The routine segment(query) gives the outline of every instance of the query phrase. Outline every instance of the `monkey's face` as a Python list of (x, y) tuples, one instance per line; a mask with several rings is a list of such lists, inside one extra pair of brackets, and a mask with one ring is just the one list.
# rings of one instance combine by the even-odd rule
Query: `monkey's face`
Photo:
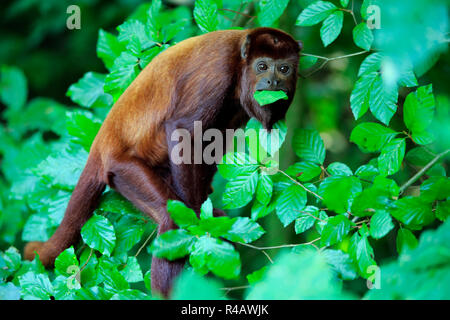
[[(295, 93), (297, 76), (296, 68), (297, 68), (296, 58), (283, 58), (277, 59), (272, 57), (262, 56), (254, 59), (249, 63), (246, 74), (251, 85), (247, 94), (248, 100), (244, 108), (251, 117), (254, 117), (260, 121), (266, 129), (271, 129), (274, 123), (284, 118), (289, 106), (291, 103)], [(280, 100), (268, 105), (260, 106), (253, 96), (256, 91), (283, 91), (288, 95), (288, 100)]]
[(273, 59), (269, 57), (260, 57), (262, 58), (255, 59), (252, 65), (252, 69), (255, 77), (255, 91), (284, 91), (287, 95), (292, 89), (290, 85), (292, 82), (292, 77), (295, 73), (294, 70), (294, 66), (290, 61), (283, 59)]
[[(268, 28), (258, 28), (248, 35), (241, 48), (241, 55), (243, 63), (243, 73), (241, 77), (240, 98), (242, 106), (250, 117), (254, 117), (261, 122), (266, 129), (271, 129), (274, 123), (284, 118), (288, 108), (292, 101), (295, 93), (297, 78), (297, 69), (301, 44), (296, 41), (289, 35), (279, 30)], [(253, 96), (258, 91), (283, 91), (288, 95), (288, 100), (280, 100), (268, 105), (260, 106)]]

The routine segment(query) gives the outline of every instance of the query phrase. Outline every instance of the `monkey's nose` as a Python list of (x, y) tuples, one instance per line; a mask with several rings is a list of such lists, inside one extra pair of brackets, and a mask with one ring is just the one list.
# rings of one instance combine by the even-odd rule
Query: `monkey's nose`
[(271, 85), (275, 86), (279, 85), (280, 81), (275, 79), (271, 80), (273, 79), (267, 79), (267, 85), (271, 86)]

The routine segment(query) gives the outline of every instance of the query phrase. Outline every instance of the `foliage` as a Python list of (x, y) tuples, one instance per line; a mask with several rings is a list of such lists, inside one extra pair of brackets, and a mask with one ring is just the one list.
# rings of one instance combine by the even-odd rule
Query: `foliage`
[[(444, 2), (396, 1), (234, 1), (197, 0), (193, 7), (168, 7), (159, 0), (143, 4), (113, 31), (99, 30), (96, 53), (104, 64), (103, 72), (89, 71), (69, 87), (66, 94), (76, 106), (49, 98), (35, 97), (23, 72), (12, 65), (2, 65), (0, 71), (0, 99), (3, 105), (0, 127), (0, 246), (0, 299), (152, 299), (149, 261), (151, 255), (172, 260), (188, 256), (186, 269), (177, 281), (171, 299), (247, 298), (252, 299), (342, 299), (365, 297), (371, 299), (448, 299), (450, 295), (449, 243), (450, 183), (446, 173), (450, 151), (448, 142), (450, 101), (445, 91), (446, 75), (436, 66), (449, 57), (441, 54), (447, 49), (448, 23)], [(299, 73), (308, 80), (300, 79), (297, 96), (286, 119), (275, 124), (277, 131), (267, 132), (257, 120), (251, 118), (245, 129), (256, 129), (258, 144), (246, 145), (246, 152), (232, 152), (225, 155), (215, 178), (213, 195), (202, 205), (199, 215), (179, 201), (169, 201), (166, 208), (179, 229), (168, 231), (153, 239), (155, 226), (125, 199), (113, 190), (106, 190), (98, 208), (81, 230), (82, 242), (58, 255), (54, 269), (46, 270), (38, 260), (24, 262), (18, 249), (27, 241), (47, 241), (59, 224), (87, 157), (91, 145), (109, 109), (141, 71), (154, 57), (176, 43), (194, 35), (217, 30), (257, 26), (279, 27), (302, 39), (308, 52), (332, 47), (347, 52), (359, 48), (364, 51), (327, 57), (302, 52)], [(377, 5), (381, 10), (383, 29), (369, 29), (369, 5)], [(227, 294), (220, 287), (226, 286), (247, 287), (246, 292)], [(230, 210), (230, 217), (213, 217), (213, 207)], [(355, 284), (367, 282), (375, 288), (361, 293)], [(405, 17), (400, 21), (391, 13), (405, 8)], [(273, 261), (268, 252), (284, 248)], [(291, 238), (295, 244), (272, 245), (275, 240), (288, 242)], [(261, 106), (283, 97), (270, 97)]]

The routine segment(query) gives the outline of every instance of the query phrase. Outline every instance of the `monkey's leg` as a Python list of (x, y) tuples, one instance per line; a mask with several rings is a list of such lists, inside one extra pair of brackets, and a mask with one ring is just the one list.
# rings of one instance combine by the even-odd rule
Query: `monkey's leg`
[[(119, 162), (115, 162), (108, 172), (109, 185), (120, 193), (134, 204), (138, 208), (146, 214), (152, 217), (158, 224), (158, 235), (176, 227), (166, 210), (167, 199), (179, 200), (179, 197), (173, 193), (163, 179), (150, 167), (140, 160), (135, 158), (131, 158)], [(152, 257), (151, 276), (152, 290), (157, 291), (167, 297), (171, 289), (173, 280), (182, 270), (185, 263), (185, 259), (181, 259), (173, 261)]]
[(27, 244), (24, 250), (24, 258), (31, 261), (35, 256), (34, 251), (38, 253), (41, 262), (47, 267), (53, 265), (56, 258), (59, 254), (67, 248), (77, 243), (80, 237), (80, 232), (83, 225), (91, 216), (98, 204), (100, 197), (104, 190), (106, 185), (99, 176), (100, 171), (98, 161), (95, 155), (90, 155), (78, 182), (72, 194), (63, 219), (61, 223), (55, 232), (49, 240), (45, 242), (31, 242)]

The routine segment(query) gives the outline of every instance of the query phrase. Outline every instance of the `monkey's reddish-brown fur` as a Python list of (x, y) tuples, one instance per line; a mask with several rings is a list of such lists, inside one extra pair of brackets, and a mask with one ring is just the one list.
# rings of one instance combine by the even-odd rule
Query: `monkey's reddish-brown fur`
[[(159, 234), (175, 227), (165, 209), (168, 198), (180, 200), (197, 211), (208, 195), (215, 165), (175, 165), (168, 160), (171, 148), (170, 134), (174, 129), (183, 128), (193, 131), (193, 121), (202, 121), (203, 129), (216, 128), (223, 130), (240, 126), (250, 116), (254, 116), (268, 127), (284, 115), (293, 97), (296, 81), (296, 69), (288, 101), (277, 102), (269, 108), (262, 109), (253, 99), (254, 85), (249, 66), (254, 57), (264, 56), (289, 59), (297, 66), (299, 46), (290, 36), (278, 30), (266, 28), (251, 30), (235, 30), (219, 31), (188, 39), (162, 52), (144, 69), (117, 101), (106, 118), (94, 142), (85, 168), (73, 193), (61, 224), (53, 236), (45, 243), (32, 242), (26, 246), (24, 254), (26, 259), (33, 259), (35, 250), (44, 265), (51, 266), (60, 252), (79, 241), (81, 227), (92, 214), (106, 185), (115, 189), (146, 214), (152, 217), (159, 225)], [(152, 289), (168, 295), (173, 279), (182, 269), (184, 260), (171, 262), (153, 257), (152, 266)], [(242, 48), (245, 48), (246, 58), (241, 57)], [(216, 209), (215, 214), (219, 215), (224, 213)]]

